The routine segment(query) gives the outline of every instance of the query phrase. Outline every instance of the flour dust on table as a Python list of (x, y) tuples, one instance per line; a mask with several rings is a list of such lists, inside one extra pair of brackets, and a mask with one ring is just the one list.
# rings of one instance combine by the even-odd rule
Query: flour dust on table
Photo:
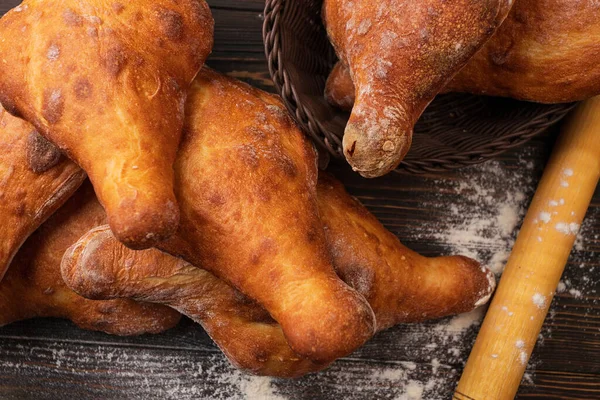
[[(65, 382), (70, 382), (70, 391), (77, 390), (77, 397), (83, 399), (101, 398), (116, 391), (128, 399), (269, 399), (273, 400), (314, 398), (435, 400), (450, 398), (486, 310), (479, 309), (470, 313), (427, 323), (402, 325), (380, 333), (354, 354), (338, 361), (325, 371), (295, 380), (284, 380), (250, 376), (235, 370), (215, 348), (207, 346), (197, 326), (188, 321), (174, 333), (139, 340), (139, 344), (129, 345), (117, 338), (101, 344), (107, 338), (93, 333), (80, 333), (94, 342), (88, 344), (57, 336), (42, 342), (23, 339), (18, 345), (5, 338), (0, 346), (0, 371), (18, 371), (21, 376), (44, 377), (46, 398), (65, 391)], [(427, 247), (432, 255), (449, 254), (466, 254), (500, 272), (513, 244), (520, 222), (533, 195), (541, 170), (532, 166), (527, 149), (516, 152), (517, 162), (493, 161), (439, 176), (427, 178), (413, 178), (435, 187), (435, 191), (415, 192), (416, 202), (425, 204), (426, 210), (439, 210), (440, 215), (396, 232), (404, 242)], [(560, 297), (597, 296), (598, 280), (595, 268), (599, 247), (594, 225), (600, 214), (598, 207), (592, 207), (581, 227), (577, 243), (558, 291)], [(562, 321), (560, 306), (553, 302), (537, 345), (539, 349)], [(535, 350), (523, 382), (532, 384), (536, 378), (536, 370), (543, 368)], [(54, 322), (63, 331), (69, 331), (64, 322)], [(372, 210), (385, 214), (379, 207), (375, 204)], [(398, 188), (398, 179), (391, 182)], [(391, 221), (383, 216), (384, 223)]]
[(501, 161), (494, 160), (478, 165), (456, 171), (456, 179), (437, 179), (432, 182), (438, 189), (439, 193), (431, 202), (431, 206), (438, 205), (450, 209), (450, 217), (424, 225), (415, 234), (417, 240), (433, 243), (446, 248), (449, 254), (461, 254), (475, 259), (499, 275), (502, 271), (515, 241), (518, 230), (534, 192), (539, 172), (535, 169), (528, 150), (519, 151), (516, 165), (509, 168)]

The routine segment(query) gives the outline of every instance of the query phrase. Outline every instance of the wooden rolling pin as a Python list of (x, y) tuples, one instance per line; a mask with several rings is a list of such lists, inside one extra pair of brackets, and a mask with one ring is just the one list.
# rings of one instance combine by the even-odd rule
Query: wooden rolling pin
[(457, 400), (495, 400), (514, 399), (533, 348), (535, 344), (574, 243), (577, 232), (588, 208), (600, 176), (600, 96), (581, 103), (572, 114), (562, 130), (526, 216), (498, 286), (464, 370), (453, 398)]

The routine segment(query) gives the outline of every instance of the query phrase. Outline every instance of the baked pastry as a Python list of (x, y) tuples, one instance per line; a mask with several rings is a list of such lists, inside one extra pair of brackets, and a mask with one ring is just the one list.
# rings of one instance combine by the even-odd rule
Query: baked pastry
[(325, 97), (328, 103), (344, 111), (350, 112), (353, 107), (355, 99), (355, 88), (347, 66), (339, 60), (334, 66), (330, 73), (326, 82), (325, 91)]
[(229, 359), (233, 365), (250, 373), (283, 377), (295, 377), (324, 368), (328, 363), (318, 363), (298, 355), (290, 347), (281, 328), (264, 309), (232, 287), (209, 272), (194, 266), (180, 259), (155, 249), (136, 251), (128, 249), (116, 240), (108, 226), (100, 226), (85, 235), (65, 253), (62, 265), (63, 277), (68, 286), (84, 297), (100, 300), (111, 299), (130, 299), (167, 305), (182, 313), (201, 325)]
[(180, 229), (174, 237), (157, 245), (162, 249), (211, 272), (262, 305), (279, 324), (292, 348), (299, 354), (318, 362), (330, 360), (348, 354), (364, 343), (374, 333), (374, 315), (365, 298), (343, 283), (335, 274), (325, 243), (323, 228), (318, 215), (316, 154), (311, 144), (291, 119), (279, 98), (203, 67), (189, 92), (186, 107), (185, 133), (175, 162), (176, 194), (181, 210)]
[(600, 94), (600, 70), (597, 66), (600, 60), (600, 5), (594, 1), (552, 0), (515, 0), (515, 4), (506, 20), (494, 35), (446, 87), (445, 91), (453, 91), (507, 97), (544, 103), (556, 103), (583, 100)]
[(67, 287), (61, 277), (60, 266), (61, 260), (66, 249), (91, 228), (106, 221), (105, 213), (95, 197), (91, 185), (85, 184), (68, 202), (28, 239), (15, 257), (3, 280), (0, 284), (0, 326), (21, 320), (37, 317), (50, 317), (67, 318), (83, 329), (96, 330), (117, 335), (137, 335), (147, 333), (158, 333), (177, 325), (181, 315), (170, 308), (161, 305), (140, 303), (127, 299), (100, 301), (88, 300), (78, 295)]
[(404, 157), (411, 144), (413, 127), (425, 108), (448, 81), (475, 53), (492, 34), (508, 14), (512, 0), (487, 0), (483, 1), (459, 0), (454, 1), (436, 0), (410, 1), (324, 0), (323, 17), (329, 37), (342, 63), (348, 68), (356, 89), (356, 100), (344, 133), (343, 144), (344, 155), (354, 170), (366, 177), (378, 177), (394, 169)]
[(109, 223), (119, 239), (133, 248), (145, 248), (171, 235), (177, 229), (179, 214), (173, 190), (173, 165), (182, 129), (187, 88), (211, 50), (213, 38), (213, 20), (205, 0), (108, 2), (98, 0), (49, 2), (25, 0), (22, 4), (8, 12), (0, 21), (0, 101), (9, 112), (21, 116), (33, 124), (40, 133), (62, 150), (86, 171), (109, 217)]
[(9, 114), (0, 106), (0, 219), (2, 226), (0, 233), (0, 281), (15, 254), (27, 237), (34, 231), (72, 195), (85, 179), (85, 173), (61, 155), (59, 151), (40, 136), (30, 124)]
[[(181, 225), (175, 237), (158, 244), (164, 249), (212, 272), (264, 306), (281, 325), (292, 347), (300, 354), (318, 361), (334, 359), (351, 352), (361, 345), (373, 334), (374, 326), (373, 312), (364, 298), (337, 278), (324, 245), (324, 234), (318, 215), (316, 193), (317, 168), (314, 149), (288, 116), (278, 98), (205, 68), (200, 73), (191, 90), (187, 104), (186, 134), (175, 162), (176, 191), (182, 214)], [(287, 312), (291, 306), (295, 309), (294, 313)]]
[[(600, 71), (596, 67), (598, 60), (593, 55), (600, 54), (600, 43), (596, 39), (600, 34), (600, 8), (590, 2), (574, 2), (566, 0), (516, 0), (508, 16), (492, 37), (455, 76), (442, 91), (447, 92), (467, 92), (480, 95), (501, 96), (543, 103), (559, 103), (583, 100), (600, 94)], [(326, 99), (333, 105), (343, 110), (350, 110), (354, 102), (354, 89), (349, 72), (343, 64), (338, 63), (331, 73), (326, 85)]]
[[(157, 250), (131, 251), (116, 241), (108, 227), (98, 227), (85, 235), (65, 253), (62, 266), (63, 277), (69, 286), (84, 296), (97, 299), (127, 298), (169, 305), (202, 325), (235, 366), (256, 374), (283, 377), (294, 377), (325, 368), (333, 360), (315, 362), (297, 355), (288, 345), (280, 327), (265, 310), (210, 273)], [(326, 245), (331, 252), (336, 270), (340, 276), (367, 298), (375, 311), (378, 331), (398, 323), (418, 321), (469, 311), (487, 302), (495, 286), (494, 278), (491, 272), (474, 261), (464, 257), (425, 258), (404, 247), (393, 234), (388, 231), (356, 200), (348, 195), (341, 184), (330, 176), (320, 175), (318, 188), (319, 209), (326, 232)]]
[(318, 188), (319, 211), (326, 235), (327, 246), (332, 256), (335, 269), (342, 280), (360, 292), (368, 301), (376, 316), (377, 330), (383, 330), (400, 323), (418, 322), (466, 312), (486, 303), (495, 288), (494, 274), (474, 260), (463, 256), (452, 256), (427, 258), (405, 247), (394, 234), (387, 230), (359, 201), (348, 194), (342, 184), (330, 175), (320, 172)]

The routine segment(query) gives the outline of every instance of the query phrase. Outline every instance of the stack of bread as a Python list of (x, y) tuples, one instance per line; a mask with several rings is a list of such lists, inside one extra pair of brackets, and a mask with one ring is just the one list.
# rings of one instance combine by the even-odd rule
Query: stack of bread
[[(426, 258), (406, 248), (330, 175), (317, 170), (316, 151), (285, 110), (279, 98), (202, 66), (212, 49), (213, 19), (204, 0), (106, 2), (97, 0), (48, 2), (27, 0), (0, 19), (0, 129), (1, 217), (6, 224), (0, 235), (0, 325), (32, 317), (66, 317), (83, 328), (121, 335), (158, 333), (176, 325), (182, 313), (201, 325), (234, 365), (254, 374), (294, 377), (319, 370), (360, 347), (377, 332), (399, 323), (417, 322), (469, 311), (486, 303), (495, 288), (494, 274), (473, 260), (459, 256)], [(325, 0), (324, 13), (328, 30), (342, 61), (331, 77), (327, 97), (351, 103), (356, 82), (356, 101), (345, 139), (347, 157), (364, 176), (377, 176), (393, 168), (409, 148), (411, 127), (428, 103), (465, 64), (448, 88), (546, 101), (566, 101), (600, 92), (600, 85), (583, 82), (595, 75), (559, 76), (565, 80), (555, 91), (541, 90), (539, 81), (531, 77), (544, 70), (522, 72), (511, 66), (530, 54), (538, 30), (524, 28), (522, 18), (548, 20), (536, 3), (561, 3), (557, 0), (517, 0), (505, 24), (512, 1), (393, 1)], [(538, 55), (549, 59), (567, 56), (548, 41)], [(590, 9), (580, 25), (598, 24), (599, 6), (588, 2)], [(580, 37), (577, 45), (594, 47)], [(565, 62), (560, 68), (581, 68)], [(499, 26), (499, 32), (479, 50)]]
[(583, 100), (600, 94), (600, 69), (596, 66), (600, 60), (600, 3), (596, 1), (568, 0), (427, 0), (411, 1), (323, 0), (323, 19), (329, 36), (339, 58), (327, 81), (325, 96), (330, 104), (351, 113), (344, 133), (343, 144), (345, 158), (355, 170), (365, 177), (378, 177), (396, 168), (410, 148), (414, 125), (428, 104), (441, 92), (464, 92), (484, 95), (501, 96), (542, 103), (559, 103)]

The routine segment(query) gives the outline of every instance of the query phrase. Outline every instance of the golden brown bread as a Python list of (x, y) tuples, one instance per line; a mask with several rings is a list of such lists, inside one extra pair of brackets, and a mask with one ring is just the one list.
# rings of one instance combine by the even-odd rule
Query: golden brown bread
[(338, 61), (334, 66), (326, 82), (325, 93), (325, 97), (328, 103), (344, 111), (351, 111), (355, 101), (355, 89), (349, 70), (342, 62)]
[(486, 41), (507, 15), (512, 0), (458, 0), (452, 1), (438, 0), (406, 1), (324, 0), (323, 17), (329, 37), (341, 61), (349, 70), (356, 89), (356, 101), (344, 133), (343, 144), (345, 157), (353, 168), (365, 177), (375, 177), (383, 175), (396, 167), (409, 149), (414, 125), (425, 108), (450, 79)]
[(328, 103), (344, 111), (350, 112), (353, 107), (355, 99), (355, 88), (351, 78), (347, 67), (342, 62), (338, 61), (334, 66), (327, 79), (325, 90), (325, 97)]
[[(597, 67), (600, 48), (600, 5), (589, 1), (553, 0), (516, 0), (508, 16), (492, 37), (469, 61), (444, 88), (442, 92), (466, 92), (483, 95), (511, 97), (517, 99), (545, 103), (556, 103), (583, 100), (600, 94), (600, 71)], [(354, 89), (349, 71), (339, 63), (332, 71), (326, 85), (326, 98), (333, 105), (343, 110), (351, 109), (354, 99)]]
[(320, 216), (325, 229), (327, 246), (332, 256), (337, 274), (348, 284), (358, 290), (368, 301), (376, 315), (377, 330), (383, 330), (399, 323), (417, 322), (470, 311), (487, 302), (495, 288), (495, 279), (492, 272), (475, 261), (464, 256), (454, 256), (427, 258), (405, 247), (394, 234), (388, 231), (359, 201), (348, 194), (341, 183), (328, 174), (321, 173), (319, 177), (318, 194)]
[(203, 67), (191, 88), (186, 105), (185, 134), (180, 147), (175, 165), (176, 194), (181, 210), (180, 229), (173, 238), (159, 244), (160, 248), (208, 270), (262, 305), (281, 326), (292, 348), (300, 354), (316, 361), (330, 360), (352, 352), (370, 337), (374, 330), (374, 316), (366, 300), (336, 276), (325, 243), (324, 233), (318, 214), (316, 189), (317, 179), (316, 154), (311, 144), (290, 118), (279, 98)]
[(525, 100), (546, 103), (567, 102), (586, 99), (600, 94), (600, 17), (600, 5), (599, 1), (577, 0), (516, 0), (508, 17), (495, 34), (456, 76), (444, 91), (456, 91), (498, 96), (504, 96)]
[(310, 358), (315, 356), (317, 361), (330, 360), (349, 353), (365, 342), (374, 333), (374, 315), (365, 299), (336, 276), (324, 243), (324, 233), (318, 217), (316, 194), (316, 161), (314, 149), (285, 112), (279, 99), (207, 69), (203, 69), (190, 92), (185, 136), (175, 164), (177, 197), (182, 208), (182, 222), (176, 237), (159, 245), (163, 248), (213, 272), (262, 304), (281, 325), (294, 350)]
[(73, 194), (85, 179), (85, 173), (61, 155), (59, 151), (42, 138), (30, 124), (9, 114), (0, 106), (0, 220), (2, 224), (0, 235), (0, 281), (18, 249), (28, 236), (36, 229)]
[(95, 197), (91, 185), (85, 184), (70, 200), (27, 240), (15, 257), (3, 280), (0, 284), (0, 326), (21, 320), (37, 317), (50, 317), (67, 318), (83, 329), (97, 330), (116, 335), (137, 335), (145, 333), (158, 333), (177, 325), (181, 315), (170, 308), (161, 305), (140, 303), (127, 299), (100, 301), (88, 300), (76, 294), (66, 286), (61, 276), (60, 265), (64, 252), (82, 235), (90, 229), (106, 221), (105, 213)]
[(280, 327), (263, 308), (209, 272), (193, 266), (182, 260), (155, 249), (136, 251), (126, 248), (114, 238), (108, 226), (100, 226), (85, 235), (65, 253), (62, 265), (63, 277), (69, 287), (84, 296), (93, 299), (130, 299), (167, 305), (182, 313), (201, 325), (234, 365), (250, 373), (283, 377), (295, 377), (324, 368), (327, 364), (320, 364), (299, 356), (290, 348)]
[(136, 1), (122, 2), (62, 0), (56, 1), (26, 0), (0, 19), (0, 100), (9, 112), (20, 115), (37, 127), (39, 132), (64, 151), (88, 173), (101, 202), (108, 212), (110, 224), (119, 239), (130, 246), (138, 248), (148, 247), (172, 234), (177, 228), (179, 214), (173, 190), (173, 166), (184, 118), (184, 104), (188, 87), (212, 48), (213, 20), (205, 0), (159, 0), (151, 2)]
[[(284, 377), (294, 377), (325, 368), (329, 363), (316, 363), (298, 356), (288, 345), (281, 329), (262, 308), (213, 275), (157, 250), (130, 251), (114, 239), (108, 227), (99, 227), (88, 233), (65, 254), (62, 266), (63, 277), (69, 286), (86, 297), (101, 299), (112, 298), (127, 298), (169, 305), (201, 324), (235, 366), (256, 374)], [(359, 202), (348, 195), (341, 184), (330, 176), (320, 175), (318, 188), (319, 208), (326, 230), (327, 246), (331, 251), (338, 274), (368, 298), (376, 314), (378, 331), (398, 323), (417, 321), (465, 312), (485, 303), (489, 298), (495, 285), (492, 273), (466, 257), (444, 257), (428, 259), (417, 254), (404, 247), (393, 234), (386, 230)]]

